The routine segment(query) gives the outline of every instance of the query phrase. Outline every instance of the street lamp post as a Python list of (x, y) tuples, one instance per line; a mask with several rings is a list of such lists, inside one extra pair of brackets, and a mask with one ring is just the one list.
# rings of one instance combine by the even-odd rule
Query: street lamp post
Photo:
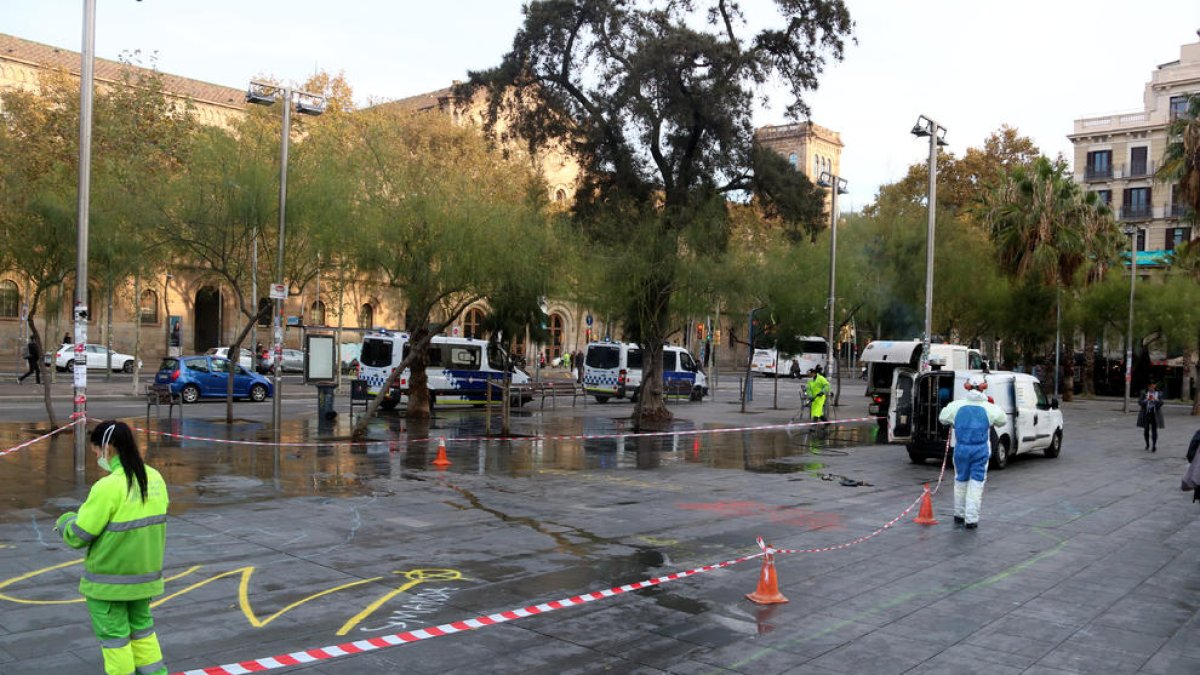
[(1133, 224), (1124, 226), (1123, 231), (1126, 236), (1130, 237), (1130, 290), (1128, 310), (1128, 321), (1125, 366), (1125, 380), (1123, 406), (1123, 412), (1128, 412), (1131, 395), (1132, 361), (1133, 355), (1133, 328), (1135, 293), (1135, 285), (1137, 274), (1137, 261), (1136, 238), (1139, 232), (1139, 228)]
[(929, 149), (928, 170), (929, 176), (926, 275), (924, 330), (920, 370), (928, 370), (932, 329), (932, 313), (934, 270), (934, 247), (936, 204), (936, 171), (937, 147), (946, 145), (945, 136), (946, 128), (927, 116), (921, 115), (911, 131), (916, 137), (929, 137)]
[[(78, 189), (77, 220), (77, 260), (75, 298), (73, 314), (74, 326), (73, 420), (77, 421), (86, 416), (86, 402), (87, 364), (84, 352), (87, 339), (87, 308), (88, 238), (90, 199), (90, 172), (94, 76), (95, 0), (85, 0), (81, 57)], [(85, 424), (79, 422), (74, 429), (74, 465), (77, 475), (82, 478), (85, 468), (87, 429)]]
[[(296, 99), (296, 111), (301, 114), (318, 115), (324, 111), (325, 98), (319, 95), (251, 80), (246, 96), (247, 103), (262, 105), (272, 105), (278, 100), (283, 101), (281, 133), (278, 244), (277, 265), (277, 286), (287, 287), (284, 275), (285, 237), (288, 159), (292, 100)], [(283, 299), (275, 296), (273, 315), (273, 425), (277, 434), (281, 426), (281, 374), (283, 331)]]
[[(848, 193), (846, 180), (827, 171), (822, 171), (816, 184), (821, 187), (829, 188), (831, 193), (831, 233), (829, 287), (828, 306), (829, 311), (826, 374), (831, 376), (834, 363), (834, 346), (836, 334), (835, 315), (836, 289), (837, 218), (837, 195)], [(837, 378), (840, 384), (840, 370)]]

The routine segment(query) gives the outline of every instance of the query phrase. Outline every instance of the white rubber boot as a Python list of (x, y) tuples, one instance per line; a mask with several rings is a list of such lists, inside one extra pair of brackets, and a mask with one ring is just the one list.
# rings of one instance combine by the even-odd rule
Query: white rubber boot
[(964, 515), (967, 526), (970, 527), (977, 526), (980, 515), (982, 498), (985, 481), (971, 480), (967, 482), (966, 490), (965, 511)]
[(968, 481), (960, 481), (954, 480), (954, 517), (957, 522), (963, 522), (965, 518), (965, 506), (967, 491)]

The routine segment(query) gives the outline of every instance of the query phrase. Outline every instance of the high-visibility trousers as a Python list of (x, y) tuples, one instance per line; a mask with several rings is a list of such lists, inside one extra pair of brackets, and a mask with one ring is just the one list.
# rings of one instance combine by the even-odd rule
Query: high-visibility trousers
[(149, 598), (126, 601), (111, 601), (85, 598), (95, 634), (101, 645), (106, 675), (167, 675), (168, 671), (164, 663), (162, 653), (155, 633)]

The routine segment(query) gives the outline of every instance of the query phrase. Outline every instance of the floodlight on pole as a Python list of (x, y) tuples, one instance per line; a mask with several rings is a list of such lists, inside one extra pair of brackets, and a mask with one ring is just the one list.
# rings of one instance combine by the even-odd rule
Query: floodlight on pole
[[(258, 105), (272, 105), (277, 101), (282, 101), (282, 115), (280, 157), (279, 224), (278, 233), (277, 284), (286, 288), (284, 270), (288, 152), (293, 98), (296, 102), (296, 112), (307, 115), (320, 115), (324, 110), (325, 97), (269, 83), (250, 81), (245, 102)], [(283, 339), (283, 299), (276, 296), (274, 300), (273, 335), (273, 425), (278, 435), (281, 426), (282, 415), (281, 400), (281, 382)]]
[(914, 136), (929, 138), (929, 149), (928, 170), (929, 176), (926, 269), (925, 310), (924, 327), (920, 368), (923, 372), (929, 368), (930, 347), (932, 332), (932, 317), (936, 203), (936, 173), (937, 147), (947, 145), (945, 138), (947, 129), (926, 115), (920, 115), (911, 132)]
[(829, 285), (828, 308), (828, 338), (827, 347), (826, 374), (832, 377), (832, 369), (835, 362), (834, 349), (836, 333), (835, 311), (836, 295), (837, 214), (837, 196), (848, 192), (847, 188), (848, 184), (846, 180), (827, 171), (821, 171), (816, 184), (820, 187), (830, 189), (831, 199), (831, 229)]

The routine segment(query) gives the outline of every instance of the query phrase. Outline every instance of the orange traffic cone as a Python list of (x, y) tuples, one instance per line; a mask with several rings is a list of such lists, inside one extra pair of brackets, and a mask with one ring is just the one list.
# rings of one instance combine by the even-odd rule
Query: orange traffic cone
[(432, 462), (433, 466), (443, 469), (446, 467), (451, 465), (453, 463), (447, 458), (445, 441), (444, 437), (440, 437), (438, 449), (436, 457)]
[(755, 603), (765, 605), (787, 603), (788, 599), (779, 592), (777, 575), (775, 568), (773, 550), (764, 545), (765, 552), (756, 590), (752, 593), (745, 596)]
[(930, 490), (927, 482), (924, 486), (924, 493), (921, 499), (921, 503), (919, 513), (913, 522), (917, 524), (928, 525), (937, 525), (938, 523), (934, 516)]

